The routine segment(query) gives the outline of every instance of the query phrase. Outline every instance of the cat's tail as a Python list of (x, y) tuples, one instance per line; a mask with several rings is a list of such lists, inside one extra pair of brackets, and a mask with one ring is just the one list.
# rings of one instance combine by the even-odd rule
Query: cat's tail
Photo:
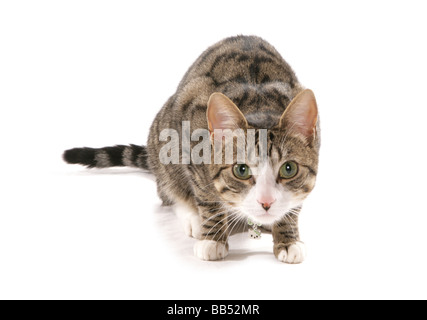
[(65, 151), (63, 155), (64, 161), (70, 164), (79, 164), (84, 165), (90, 168), (103, 168), (119, 166), (124, 166), (135, 167), (147, 170), (149, 170), (147, 162), (147, 153), (146, 146), (128, 145), (130, 146), (118, 145), (117, 146), (107, 147), (97, 149), (84, 147), (85, 148), (76, 148)]

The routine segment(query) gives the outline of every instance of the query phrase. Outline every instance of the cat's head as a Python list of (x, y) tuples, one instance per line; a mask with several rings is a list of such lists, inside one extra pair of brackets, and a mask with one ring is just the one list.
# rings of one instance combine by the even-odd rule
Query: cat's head
[[(288, 213), (298, 209), (314, 187), (316, 179), (320, 141), (319, 136), (317, 104), (313, 92), (309, 90), (304, 90), (295, 97), (288, 106), (283, 114), (278, 116), (276, 123), (261, 134), (261, 127), (254, 125), (252, 121), (248, 121), (236, 105), (224, 95), (219, 93), (214, 93), (208, 103), (207, 117), (213, 143), (215, 139), (215, 129), (230, 130), (242, 129), (247, 137), (249, 129), (255, 129), (256, 155), (261, 156), (260, 146), (261, 137), (266, 135), (265, 158), (259, 157), (257, 161), (242, 163), (211, 165), (210, 168), (214, 184), (224, 202), (238, 210), (242, 214), (263, 225), (271, 225), (280, 220)], [(238, 149), (234, 148), (234, 160)]]

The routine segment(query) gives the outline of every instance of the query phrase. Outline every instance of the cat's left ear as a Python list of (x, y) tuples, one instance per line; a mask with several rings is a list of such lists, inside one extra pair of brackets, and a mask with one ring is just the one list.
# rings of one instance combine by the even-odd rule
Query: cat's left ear
[(311, 90), (307, 89), (297, 95), (288, 106), (280, 119), (279, 125), (282, 129), (303, 135), (308, 141), (313, 140), (316, 136), (316, 127), (318, 119), (318, 112), (316, 100), (314, 94)]
[(228, 97), (221, 93), (216, 92), (212, 94), (209, 99), (208, 103), (207, 114), (207, 118), (210, 134), (214, 133), (214, 130), (216, 129), (227, 130), (225, 129), (235, 130), (240, 128), (242, 129), (246, 129), (248, 125), (247, 121), (242, 112), (238, 108)]

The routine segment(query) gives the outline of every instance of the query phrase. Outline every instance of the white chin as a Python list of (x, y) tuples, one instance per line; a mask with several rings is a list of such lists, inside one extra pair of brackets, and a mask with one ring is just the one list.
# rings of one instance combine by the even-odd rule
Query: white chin
[(270, 225), (277, 221), (278, 219), (279, 218), (270, 214), (261, 214), (263, 215), (251, 216), (251, 219), (255, 222), (259, 223), (263, 225)]

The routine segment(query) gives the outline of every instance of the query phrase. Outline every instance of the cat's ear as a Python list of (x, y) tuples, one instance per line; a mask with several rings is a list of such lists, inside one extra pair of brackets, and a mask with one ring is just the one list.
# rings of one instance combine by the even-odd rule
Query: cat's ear
[(247, 129), (248, 124), (242, 112), (238, 108), (228, 97), (221, 93), (213, 93), (210, 97), (208, 102), (207, 115), (207, 119), (210, 133), (213, 134), (215, 129), (219, 129), (224, 130), (228, 129), (233, 130), (241, 128), (242, 129)]
[(311, 90), (307, 89), (297, 95), (288, 106), (280, 119), (279, 125), (282, 129), (300, 134), (309, 140), (315, 139), (316, 134), (316, 126), (318, 119), (318, 112), (316, 100), (314, 94)]

